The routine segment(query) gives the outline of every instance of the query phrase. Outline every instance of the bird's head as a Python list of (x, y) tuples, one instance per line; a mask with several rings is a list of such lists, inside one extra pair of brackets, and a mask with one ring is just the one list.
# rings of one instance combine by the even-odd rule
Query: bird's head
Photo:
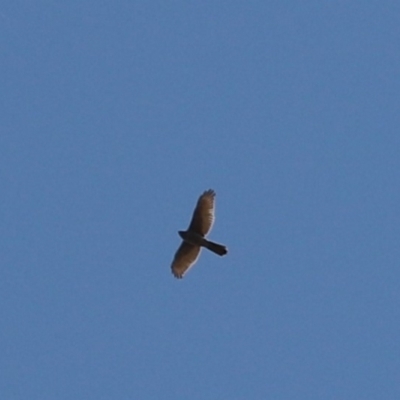
[(185, 231), (178, 231), (179, 236), (183, 239), (184, 239), (184, 237)]

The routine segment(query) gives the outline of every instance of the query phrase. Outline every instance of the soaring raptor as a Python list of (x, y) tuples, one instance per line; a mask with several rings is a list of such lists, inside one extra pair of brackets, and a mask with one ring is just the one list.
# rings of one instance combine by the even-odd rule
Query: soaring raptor
[(180, 236), (183, 240), (175, 255), (171, 266), (172, 272), (176, 278), (182, 278), (187, 271), (194, 265), (198, 258), (202, 247), (204, 247), (213, 252), (221, 256), (227, 254), (227, 247), (210, 241), (204, 237), (210, 232), (214, 221), (215, 205), (215, 192), (211, 189), (204, 192), (199, 198), (189, 226), (187, 230), (178, 232)]

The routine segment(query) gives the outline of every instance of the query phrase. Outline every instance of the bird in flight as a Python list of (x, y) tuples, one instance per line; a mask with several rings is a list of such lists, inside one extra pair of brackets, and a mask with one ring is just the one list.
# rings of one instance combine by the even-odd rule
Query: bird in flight
[(206, 191), (199, 197), (189, 226), (187, 230), (178, 232), (183, 241), (175, 254), (171, 267), (173, 275), (177, 278), (183, 278), (184, 274), (194, 265), (200, 255), (201, 247), (204, 247), (213, 252), (221, 256), (227, 254), (227, 248), (223, 245), (207, 240), (205, 237), (211, 230), (215, 217), (215, 192), (211, 189)]

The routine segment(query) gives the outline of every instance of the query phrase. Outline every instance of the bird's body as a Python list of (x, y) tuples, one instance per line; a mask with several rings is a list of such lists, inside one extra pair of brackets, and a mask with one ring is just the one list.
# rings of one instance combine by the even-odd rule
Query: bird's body
[(227, 250), (225, 246), (209, 241), (202, 236), (195, 232), (191, 231), (187, 230), (189, 231), (180, 231), (178, 232), (182, 239), (186, 242), (193, 245), (207, 248), (208, 249), (221, 256), (227, 254)]
[(198, 258), (202, 247), (204, 247), (221, 256), (227, 254), (227, 248), (220, 244), (209, 241), (205, 237), (211, 229), (215, 218), (215, 192), (212, 190), (207, 190), (199, 198), (190, 224), (187, 230), (178, 232), (183, 240), (174, 257), (171, 268), (175, 277), (182, 278), (189, 268), (194, 265)]
[(188, 230), (186, 231), (178, 231), (178, 233), (183, 240), (191, 244), (196, 245), (202, 246), (202, 245), (205, 241), (206, 240), (203, 235), (201, 235), (193, 231)]

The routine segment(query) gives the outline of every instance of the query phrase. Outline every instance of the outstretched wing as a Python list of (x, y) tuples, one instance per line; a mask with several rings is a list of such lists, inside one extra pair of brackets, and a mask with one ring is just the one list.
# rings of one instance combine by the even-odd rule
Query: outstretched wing
[(193, 231), (204, 236), (211, 230), (214, 221), (215, 203), (215, 192), (211, 189), (204, 192), (199, 198), (190, 223), (188, 230)]
[(192, 267), (197, 260), (199, 256), (201, 250), (200, 246), (196, 246), (183, 241), (177, 251), (174, 257), (171, 267), (172, 272), (176, 278), (182, 278), (185, 273)]

